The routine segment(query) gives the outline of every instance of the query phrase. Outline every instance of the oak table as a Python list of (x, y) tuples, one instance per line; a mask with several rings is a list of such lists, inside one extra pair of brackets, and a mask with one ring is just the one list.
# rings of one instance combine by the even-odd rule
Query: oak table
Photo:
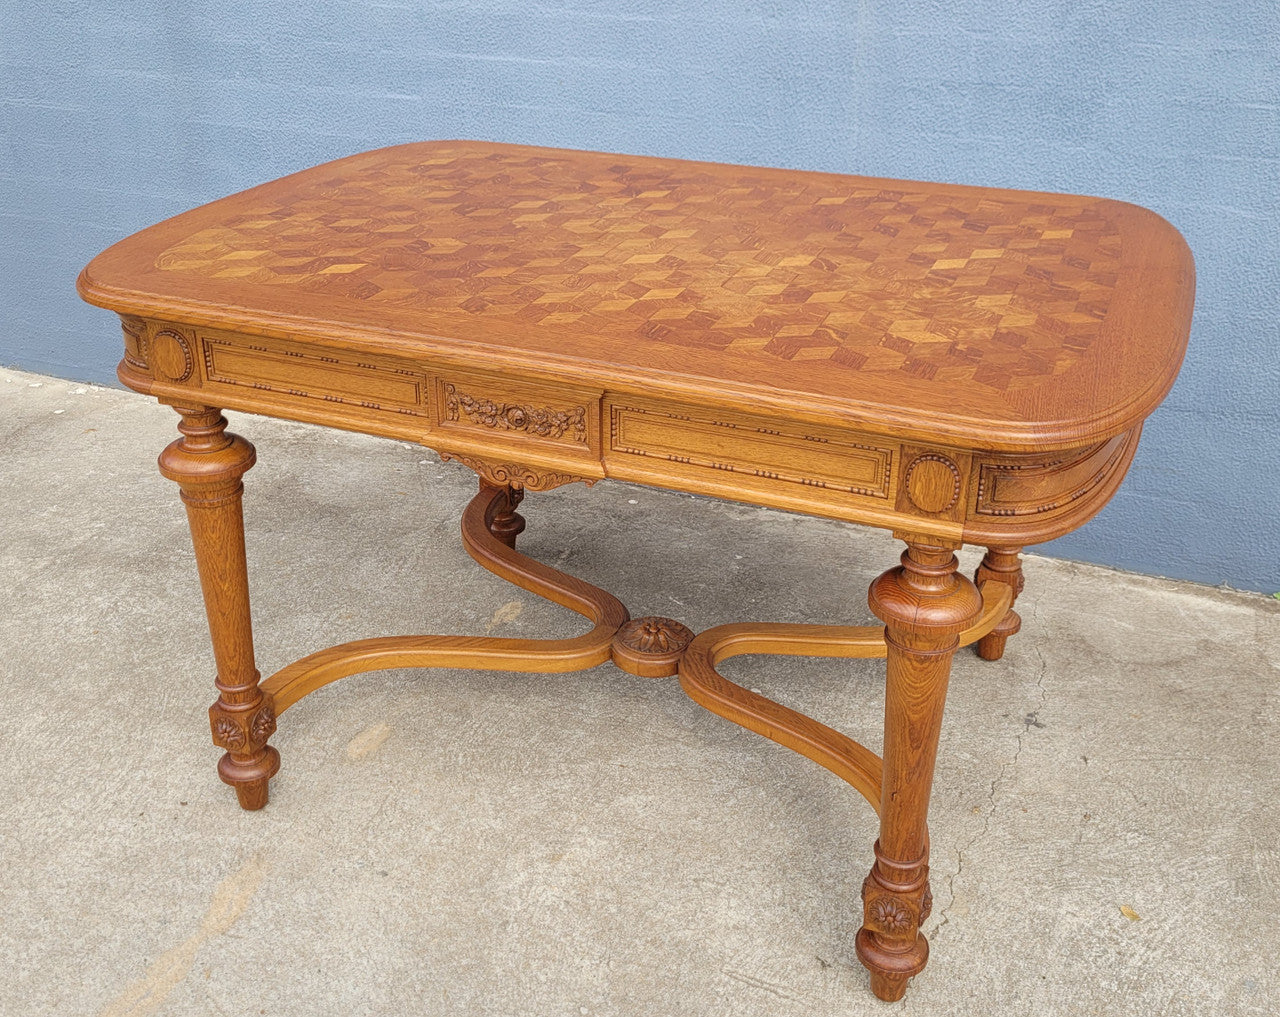
[[(1189, 334), (1194, 266), (1182, 237), (1154, 212), (1112, 200), (470, 142), (406, 144), (338, 160), (194, 209), (129, 237), (92, 260), (77, 282), (83, 298), (120, 314), (125, 336), (119, 379), (178, 411), (181, 436), (161, 453), (160, 471), (179, 484), (190, 522), (217, 668), (212, 740), (226, 750), (217, 768), (247, 810), (263, 807), (280, 755), (269, 742), (279, 714), (313, 690), (349, 674), (383, 668), (464, 667), (560, 673), (612, 662), (637, 676), (674, 676), (701, 706), (807, 756), (849, 782), (880, 814), (857, 949), (879, 998), (897, 1000), (928, 958), (920, 926), (930, 911), (926, 814), (951, 660), (960, 645), (996, 660), (1019, 627), (1020, 549), (1078, 528), (1111, 498), (1133, 458), (1142, 424), (1173, 384)], [(484, 568), (589, 618), (592, 630), (573, 639), (535, 640), (435, 635), (373, 638), (322, 649), (261, 680), (254, 661), (241, 507), (242, 477), (256, 459), (251, 443), (226, 431), (223, 407), (420, 442), (476, 471), (481, 489), (461, 518), (464, 546)], [(883, 628), (736, 623), (695, 634), (675, 619), (631, 616), (616, 597), (516, 552), (523, 493), (603, 476), (888, 528), (907, 544), (900, 563), (871, 584), (868, 604)], [(883, 756), (718, 674), (719, 662), (743, 653), (887, 658)], [(974, 582), (958, 572), (954, 550), (969, 542), (987, 548)]]

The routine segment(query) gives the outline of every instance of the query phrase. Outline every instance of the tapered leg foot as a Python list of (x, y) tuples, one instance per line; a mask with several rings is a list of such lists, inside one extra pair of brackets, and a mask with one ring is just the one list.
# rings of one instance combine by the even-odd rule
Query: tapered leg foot
[(220, 698), (210, 708), (211, 727), (214, 743), (228, 750), (218, 763), (218, 772), (221, 779), (236, 789), (241, 806), (248, 810), (261, 809), (267, 802), (267, 784), (280, 768), (279, 752), (266, 742), (277, 728), (273, 699), (257, 688), (257, 674), (255, 670), (252, 691), (256, 696), (247, 706), (233, 707), (224, 702), (223, 696), (243, 690), (224, 689), (219, 682)]
[(269, 781), (264, 779), (234, 785), (240, 807), (247, 811), (255, 811), (261, 809), (268, 803), (269, 795)]
[(235, 789), (239, 803), (243, 809), (251, 811), (259, 809), (267, 804), (269, 781), (280, 769), (280, 757), (278, 751), (272, 746), (264, 744), (256, 754), (248, 757), (228, 751), (218, 762), (218, 774), (223, 781)]
[(1021, 626), (1020, 615), (1011, 607), (1024, 587), (1019, 547), (989, 547), (975, 575), (975, 583), (980, 584), (987, 581), (1001, 582), (1011, 588), (1013, 597), (1009, 611), (993, 630), (975, 643), (975, 652), (984, 660), (998, 660), (1002, 657), (1008, 638), (1018, 632)]
[(909, 975), (892, 975), (873, 970), (870, 979), (870, 986), (874, 994), (883, 1001), (892, 1002), (898, 1001), (904, 996), (909, 979)]
[(975, 643), (975, 653), (984, 660), (995, 661), (1002, 658), (1008, 638), (1018, 632), (1021, 626), (1021, 620), (1017, 612), (1010, 609), (1003, 620), (989, 633)]
[(236, 797), (245, 812), (255, 812), (268, 802), (271, 779), (280, 768), (280, 753), (275, 751), (275, 747), (267, 746), (261, 762), (269, 772), (263, 777), (250, 777), (261, 769), (258, 765), (251, 768), (242, 768), (229, 752), (218, 761), (218, 776), (236, 789)]

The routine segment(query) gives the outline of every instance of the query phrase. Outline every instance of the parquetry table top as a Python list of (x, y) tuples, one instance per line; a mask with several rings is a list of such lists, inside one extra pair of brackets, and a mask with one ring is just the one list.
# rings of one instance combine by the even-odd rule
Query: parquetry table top
[(139, 233), (94, 259), (80, 283), (87, 298), (120, 311), (209, 325), (212, 307), (220, 324), (296, 339), (339, 339), (396, 354), (484, 348), (506, 365), (568, 374), (649, 392), (682, 392), (692, 386), (743, 406), (789, 407), (795, 415), (910, 431), (924, 420), (933, 438), (954, 437), (973, 447), (1017, 449), (1107, 437), (1142, 419), (1164, 396), (1177, 373), (1189, 328), (1195, 273), (1185, 242), (1163, 219), (1139, 207), (1104, 199), (457, 141), (404, 145), (341, 159), (203, 206)]

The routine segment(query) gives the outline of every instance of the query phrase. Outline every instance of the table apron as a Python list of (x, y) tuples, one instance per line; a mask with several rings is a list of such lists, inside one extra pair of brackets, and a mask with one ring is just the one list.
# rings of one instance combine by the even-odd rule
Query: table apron
[(462, 462), (494, 482), (513, 483), (536, 490), (607, 477), (865, 524), (955, 545), (964, 542), (1023, 546), (1054, 538), (1076, 528), (1100, 509), (1118, 486), (1136, 449), (1140, 427), (1076, 448), (1024, 453), (992, 452), (857, 430), (833, 421), (826, 425), (640, 393), (614, 391), (579, 380), (515, 376), (478, 363), (435, 363), (373, 355), (122, 315), (126, 352), (118, 373), (124, 384), (169, 402), (217, 406), (417, 442)]

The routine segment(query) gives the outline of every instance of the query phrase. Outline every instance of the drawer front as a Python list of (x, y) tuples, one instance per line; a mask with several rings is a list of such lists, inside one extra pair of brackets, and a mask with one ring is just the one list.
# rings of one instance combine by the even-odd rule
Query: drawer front
[(381, 413), (426, 416), (426, 374), (413, 366), (378, 362), (323, 348), (313, 349), (303, 344), (226, 336), (200, 331), (198, 335), (207, 385), (242, 386), (300, 400), (337, 403)]
[(568, 385), (555, 385), (468, 372), (445, 371), (436, 378), (434, 424), (442, 441), (486, 442), (517, 448), (541, 448), (553, 453), (598, 458), (600, 391)]
[(787, 424), (736, 413), (697, 412), (688, 408), (620, 397), (608, 401), (610, 460), (624, 469), (631, 456), (662, 462), (661, 469), (675, 476), (699, 476), (722, 483), (739, 482), (751, 489), (763, 485), (775, 490), (790, 484), (799, 489), (824, 490), (838, 497), (848, 496), (887, 502), (892, 487), (895, 450), (891, 445), (832, 429)]

